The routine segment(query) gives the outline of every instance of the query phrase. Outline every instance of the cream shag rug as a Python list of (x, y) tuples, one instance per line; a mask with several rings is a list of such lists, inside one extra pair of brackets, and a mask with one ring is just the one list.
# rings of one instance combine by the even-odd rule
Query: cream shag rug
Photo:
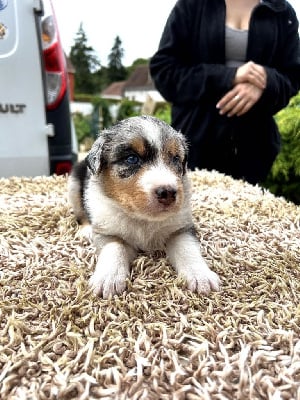
[(254, 186), (212, 172), (198, 171), (192, 173), (194, 218), (204, 257), (221, 277), (223, 286), (221, 292), (203, 296), (190, 293), (176, 276), (167, 261), (159, 254), (149, 258), (142, 255), (134, 262), (130, 281), (124, 294), (109, 301), (97, 298), (88, 290), (87, 281), (94, 268), (96, 259), (93, 246), (76, 235), (77, 225), (67, 203), (65, 177), (14, 178), (0, 180), (0, 396), (2, 400), (86, 399), (162, 399), (206, 399), (247, 399), (300, 400), (300, 394), (300, 225), (300, 208)]

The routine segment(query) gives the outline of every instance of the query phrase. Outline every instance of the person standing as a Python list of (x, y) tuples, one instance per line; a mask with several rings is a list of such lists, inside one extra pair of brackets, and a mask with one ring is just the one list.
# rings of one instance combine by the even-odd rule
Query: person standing
[(186, 135), (190, 146), (188, 164), (189, 168), (216, 170), (238, 179), (243, 179), (253, 184), (259, 183), (265, 180), (280, 149), (280, 135), (273, 116), (287, 105), (289, 101), (300, 89), (300, 68), (299, 23), (294, 10), (286, 0), (178, 0), (168, 18), (157, 51), (150, 60), (150, 72), (156, 88), (172, 106), (172, 126)]

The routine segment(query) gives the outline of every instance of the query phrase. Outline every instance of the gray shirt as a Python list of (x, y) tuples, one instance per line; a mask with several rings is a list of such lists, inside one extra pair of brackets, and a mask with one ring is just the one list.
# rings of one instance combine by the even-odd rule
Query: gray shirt
[(226, 26), (225, 33), (225, 45), (226, 65), (232, 67), (238, 67), (245, 63), (248, 39), (248, 30), (244, 30), (236, 29)]

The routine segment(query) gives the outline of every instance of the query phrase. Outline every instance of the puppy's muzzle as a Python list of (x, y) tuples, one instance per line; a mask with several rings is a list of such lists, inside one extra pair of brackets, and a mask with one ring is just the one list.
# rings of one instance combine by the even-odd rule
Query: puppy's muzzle
[(176, 200), (177, 191), (174, 187), (166, 186), (162, 186), (155, 189), (155, 194), (158, 201), (160, 203), (164, 205), (168, 206), (175, 202)]

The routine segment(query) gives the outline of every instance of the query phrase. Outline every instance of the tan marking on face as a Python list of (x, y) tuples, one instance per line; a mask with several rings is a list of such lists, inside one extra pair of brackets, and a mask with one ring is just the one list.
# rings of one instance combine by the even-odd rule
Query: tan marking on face
[(141, 156), (143, 156), (144, 155), (146, 150), (145, 148), (145, 144), (144, 140), (140, 137), (135, 137), (137, 138), (132, 139), (130, 143), (131, 146), (133, 150)]
[[(120, 177), (114, 167), (111, 167), (103, 172), (103, 189), (108, 197), (114, 200), (126, 210), (132, 213), (140, 210), (145, 210), (149, 201), (147, 194), (139, 187), (137, 183), (143, 170), (141, 169), (128, 178), (124, 178)], [(143, 137), (133, 137), (130, 142), (130, 148), (140, 156), (143, 157), (146, 152), (145, 141)]]
[(169, 164), (172, 169), (172, 170), (176, 170), (170, 163), (170, 157), (173, 158), (171, 157), (179, 156), (181, 165), (185, 157), (185, 152), (184, 148), (178, 139), (174, 138), (169, 138), (165, 143), (163, 149), (163, 159), (166, 164)]
[(125, 179), (120, 178), (111, 170), (106, 170), (103, 175), (103, 188), (107, 196), (112, 199), (119, 203), (122, 207), (130, 212), (143, 209), (148, 201), (148, 197), (146, 193), (136, 184), (141, 174), (140, 171), (129, 178)]
[[(139, 217), (143, 217), (149, 220), (156, 219), (163, 219), (176, 212), (180, 209), (183, 201), (183, 188), (181, 182), (177, 187), (177, 200), (169, 206), (165, 206), (158, 202), (157, 198), (155, 195), (155, 190), (158, 186), (153, 182), (152, 191), (140, 184), (143, 177), (148, 171), (148, 169), (142, 169), (129, 178), (125, 179), (120, 178), (111, 170), (106, 170), (103, 174), (103, 188), (107, 196), (117, 202), (124, 210)], [(160, 170), (157, 166), (157, 176), (159, 176)]]
[(164, 148), (165, 149), (173, 155), (174, 155), (178, 154), (183, 160), (185, 153), (185, 152), (183, 147), (180, 141), (176, 138), (169, 138), (166, 142)]

